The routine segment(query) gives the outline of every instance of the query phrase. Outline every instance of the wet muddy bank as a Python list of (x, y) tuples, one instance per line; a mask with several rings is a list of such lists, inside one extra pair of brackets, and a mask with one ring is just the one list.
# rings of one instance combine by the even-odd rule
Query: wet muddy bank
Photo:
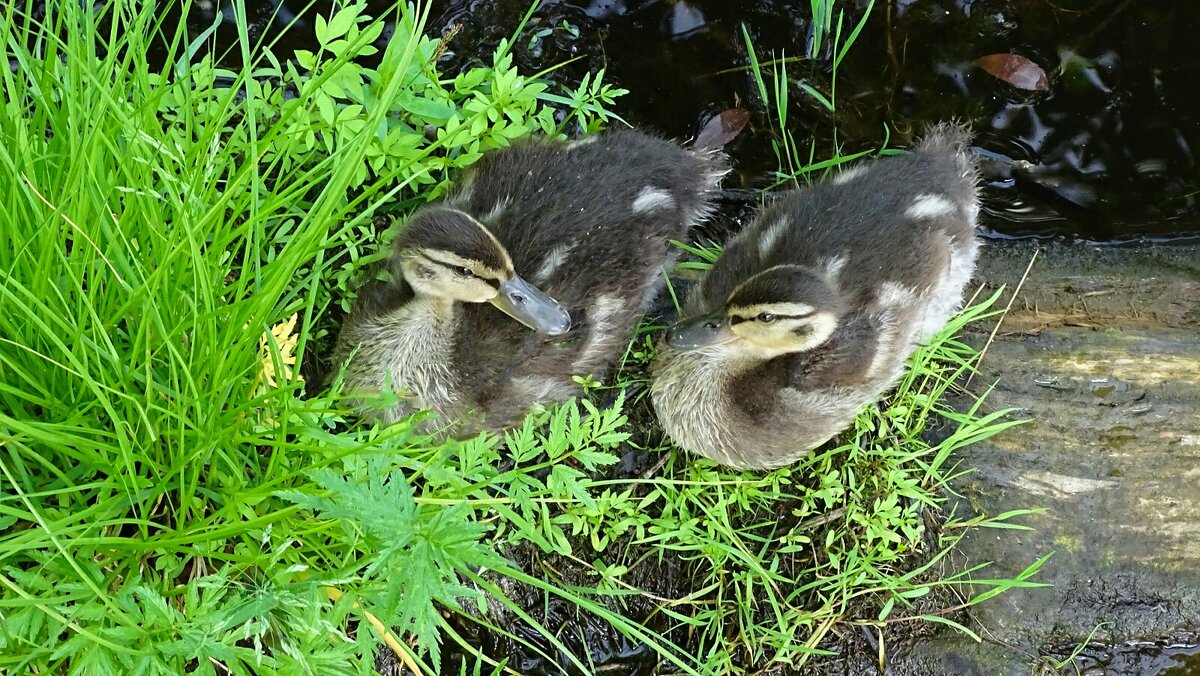
[[(1048, 659), (1063, 660), (1091, 635), (1091, 641), (1074, 663), (1088, 674), (1200, 674), (1200, 539), (1200, 297), (1200, 248), (1193, 246), (1113, 248), (1043, 245), (1017, 299), (990, 343), (991, 331), (976, 327), (965, 336), (970, 344), (988, 349), (971, 389), (996, 385), (987, 402), (990, 409), (1013, 408), (1030, 422), (961, 451), (958, 458), (973, 471), (955, 484), (964, 513), (997, 513), (1016, 508), (1043, 507), (1046, 513), (1022, 519), (1034, 531), (978, 531), (963, 541), (957, 554), (963, 564), (994, 561), (996, 575), (1012, 575), (1026, 567), (1030, 553), (1056, 552), (1038, 576), (1053, 587), (1009, 592), (971, 610), (972, 626), (988, 640), (982, 646), (951, 635), (917, 645), (908, 656), (918, 668), (907, 673), (1038, 673)], [(991, 243), (975, 277), (989, 287), (1018, 285), (1035, 249), (1032, 245)]]

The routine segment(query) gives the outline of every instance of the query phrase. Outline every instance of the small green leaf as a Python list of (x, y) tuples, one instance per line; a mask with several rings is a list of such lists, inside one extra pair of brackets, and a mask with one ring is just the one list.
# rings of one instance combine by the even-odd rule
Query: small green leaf
[[(318, 38), (324, 45), (329, 39), (340, 38), (346, 35), (355, 24), (359, 18), (359, 10), (357, 6), (351, 5), (336, 12), (328, 23), (325, 40)], [(318, 19), (322, 18), (318, 14)]]
[(315, 35), (319, 44), (324, 45), (331, 39), (328, 22), (323, 16), (318, 14), (315, 19), (314, 30)]

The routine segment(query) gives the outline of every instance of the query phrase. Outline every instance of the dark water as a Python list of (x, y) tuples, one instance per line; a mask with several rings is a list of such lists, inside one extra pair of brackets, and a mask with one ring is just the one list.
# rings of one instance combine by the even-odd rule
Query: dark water
[[(1032, 163), (1012, 172), (1006, 162), (990, 163), (989, 226), (1001, 236), (1067, 235), (1102, 241), (1200, 234), (1200, 169), (1195, 158), (1200, 139), (1200, 59), (1195, 41), (1200, 28), (1200, 3), (1085, 0), (880, 0), (838, 73), (836, 116), (793, 86), (789, 126), (802, 145), (815, 138), (818, 159), (832, 153), (834, 129), (846, 152), (879, 146), (887, 124), (902, 144), (927, 121), (955, 117), (971, 119), (980, 131), (979, 146), (1004, 158)], [(805, 56), (812, 38), (809, 2), (701, 0), (592, 0), (588, 2), (547, 2), (534, 21), (538, 29), (566, 20), (581, 30), (579, 40), (562, 30), (535, 42), (534, 59), (551, 61), (582, 54), (590, 66), (607, 65), (611, 77), (633, 92), (618, 107), (627, 120), (682, 138), (694, 133), (699, 115), (746, 104), (756, 112), (756, 129), (732, 149), (745, 182), (759, 185), (777, 163), (770, 149), (770, 127), (749, 75), (741, 25), (747, 26), (761, 60), (773, 55)], [(485, 43), (515, 23), (505, 18), (526, 6), (521, 2), (464, 0), (449, 3), (437, 24), (460, 23), (462, 44)], [(970, 65), (980, 55), (1018, 52), (1045, 68), (1051, 91), (1039, 93), (1020, 91)], [(789, 64), (789, 75), (829, 95), (831, 49), (827, 46), (817, 60)], [(845, 33), (858, 21), (866, 1), (846, 2)]]
[(1073, 662), (1084, 674), (1115, 674), (1177, 676), (1200, 676), (1200, 646), (1193, 643), (1164, 644), (1146, 642), (1125, 644), (1110, 647), (1100, 646), (1086, 648)]
[[(990, 179), (986, 225), (999, 237), (1065, 236), (1105, 242), (1200, 236), (1200, 91), (1200, 48), (1200, 2), (1177, 0), (877, 0), (864, 29), (837, 73), (837, 114), (830, 113), (797, 88), (800, 81), (830, 95), (832, 50), (827, 39), (816, 60), (791, 62), (789, 128), (803, 147), (815, 140), (818, 160), (833, 153), (835, 135), (845, 153), (879, 146), (890, 128), (893, 145), (904, 145), (928, 121), (954, 117), (972, 120), (979, 131), (978, 145), (1002, 160), (986, 163)], [(751, 130), (731, 146), (744, 187), (765, 186), (777, 164), (770, 147), (773, 129), (746, 68), (748, 61), (740, 26), (746, 25), (760, 58), (807, 55), (812, 38), (809, 0), (545, 0), (537, 10), (516, 48), (517, 60), (529, 70), (581, 56), (556, 76), (568, 81), (590, 70), (606, 66), (610, 80), (631, 90), (616, 110), (632, 123), (681, 139), (693, 135), (703, 117), (733, 105), (747, 107), (755, 114)], [(455, 0), (434, 4), (428, 33), (439, 35), (455, 24), (460, 29), (445, 57), (450, 67), (488, 60), (492, 44), (514, 32), (529, 0)], [(249, 19), (254, 28), (277, 40), (277, 53), (310, 46), (311, 25), (302, 16), (291, 33), (278, 35), (303, 6), (269, 1), (250, 4)], [(1045, 93), (1019, 90), (970, 65), (980, 55), (1012, 52), (1029, 58), (1045, 70), (1051, 87)], [(845, 0), (844, 34), (862, 17), (867, 0)], [(226, 22), (217, 38), (227, 44), (233, 35), (232, 10), (225, 9)], [(376, 14), (386, 13), (389, 3), (367, 3)], [(197, 28), (206, 24), (198, 11), (191, 22)]]

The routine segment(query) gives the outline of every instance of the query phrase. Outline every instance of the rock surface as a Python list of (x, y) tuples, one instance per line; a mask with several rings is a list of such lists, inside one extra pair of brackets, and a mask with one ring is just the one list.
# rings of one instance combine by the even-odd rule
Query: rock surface
[[(964, 466), (975, 469), (955, 485), (965, 498), (959, 509), (995, 515), (1012, 509), (1043, 507), (1047, 512), (1022, 519), (1033, 531), (978, 531), (960, 545), (966, 563), (995, 562), (986, 577), (1013, 577), (1044, 553), (1055, 552), (1036, 579), (1053, 587), (1011, 591), (972, 609), (983, 644), (950, 635), (926, 641), (892, 660), (892, 672), (919, 674), (1041, 674), (1048, 656), (1063, 658), (1103, 622), (1077, 665), (1090, 674), (1154, 674), (1177, 658), (1188, 663), (1175, 673), (1200, 673), (1200, 657), (1195, 656), (1200, 619), (1200, 246), (1126, 248), (1055, 244), (1041, 247), (1023, 288), (988, 348), (970, 390), (977, 391), (997, 383), (987, 402), (991, 408), (1014, 408), (1031, 421), (959, 453)], [(994, 242), (987, 248), (976, 277), (990, 289), (1004, 283), (1012, 293), (1036, 248), (1033, 244)], [(967, 338), (976, 348), (987, 344), (991, 327), (975, 329)], [(1132, 650), (1147, 658), (1118, 659)]]

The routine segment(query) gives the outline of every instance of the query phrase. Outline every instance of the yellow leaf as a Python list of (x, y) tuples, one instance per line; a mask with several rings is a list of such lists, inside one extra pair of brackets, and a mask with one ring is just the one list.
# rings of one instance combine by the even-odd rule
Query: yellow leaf
[[(276, 387), (281, 382), (302, 382), (302, 377), (295, 371), (296, 361), (295, 351), (298, 341), (298, 335), (295, 330), (298, 319), (298, 312), (287, 320), (271, 327), (269, 333), (271, 338), (270, 342), (266, 332), (260, 337), (259, 352), (261, 367), (261, 381), (269, 387)], [(278, 360), (282, 373), (276, 372), (276, 361), (273, 355), (271, 345), (272, 341), (278, 351)]]

